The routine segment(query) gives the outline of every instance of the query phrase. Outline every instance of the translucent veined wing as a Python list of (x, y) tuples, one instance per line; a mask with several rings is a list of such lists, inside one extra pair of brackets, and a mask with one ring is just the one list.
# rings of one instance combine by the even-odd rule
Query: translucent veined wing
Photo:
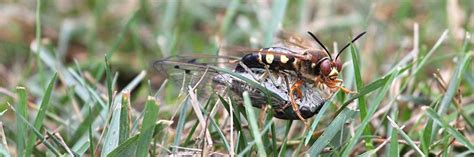
[(300, 52), (304, 50), (313, 49), (317, 48), (313, 41), (309, 40), (309, 38), (306, 38), (302, 36), (297, 33), (292, 33), (284, 31), (279, 31), (277, 35), (277, 40), (275, 44), (277, 46), (279, 46), (286, 47), (295, 51), (296, 52)]
[(168, 57), (158, 60), (153, 63), (153, 67), (161, 74), (165, 76), (171, 75), (175, 72), (181, 73), (183, 71), (187, 73), (196, 72), (200, 72), (206, 70), (210, 66), (218, 66), (222, 64), (234, 65), (238, 63), (239, 57), (226, 56), (208, 55), (176, 55)]

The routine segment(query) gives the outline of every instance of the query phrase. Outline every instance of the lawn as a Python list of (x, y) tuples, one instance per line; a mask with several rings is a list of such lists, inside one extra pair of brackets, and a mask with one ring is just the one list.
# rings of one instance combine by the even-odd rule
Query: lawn
[[(184, 0), (117, 0), (113, 1), (37, 0), (0, 1), (0, 155), (5, 156), (129, 156), (205, 155), (272, 156), (403, 156), (474, 156), (474, 70), (471, 32), (474, 27), (474, 3), (467, 0), (434, 1), (426, 0), (343, 1), (265, 0), (252, 1), (232, 0), (228, 1), (206, 0), (202, 1)], [(308, 36), (307, 31), (314, 33), (330, 52), (336, 52), (361, 32), (368, 32), (340, 54), (344, 69), (339, 75), (345, 87), (355, 92), (350, 94), (338, 91), (324, 103), (318, 114), (306, 120), (307, 126), (300, 120), (285, 120), (274, 118), (270, 111), (252, 107), (253, 101), (247, 91), (234, 96), (218, 90), (210, 79), (213, 72), (240, 77), (231, 67), (224, 68), (213, 65), (204, 70), (202, 82), (183, 85), (183, 75), (165, 75), (166, 70), (152, 66), (156, 61), (171, 56), (233, 56), (239, 58), (246, 54), (242, 50), (258, 49), (277, 45), (281, 47), (281, 33), (301, 37), (312, 43), (315, 49), (322, 48)], [(265, 89), (261, 84), (244, 81), (252, 86)]]

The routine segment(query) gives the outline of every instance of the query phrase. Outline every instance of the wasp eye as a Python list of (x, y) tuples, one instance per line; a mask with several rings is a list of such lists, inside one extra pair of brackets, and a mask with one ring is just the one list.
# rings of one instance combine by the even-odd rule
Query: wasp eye
[(322, 74), (326, 76), (329, 75), (329, 74), (331, 70), (330, 61), (328, 60), (326, 60), (322, 62), (320, 66)]
[(339, 59), (335, 61), (335, 64), (338, 71), (341, 71), (342, 69), (342, 63)]

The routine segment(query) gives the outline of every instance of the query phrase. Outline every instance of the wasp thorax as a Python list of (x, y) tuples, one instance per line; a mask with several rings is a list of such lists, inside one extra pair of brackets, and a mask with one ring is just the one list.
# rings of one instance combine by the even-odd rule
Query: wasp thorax
[(305, 53), (309, 59), (312, 63), (317, 63), (321, 59), (327, 57), (326, 53), (324, 51), (318, 50), (307, 50)]

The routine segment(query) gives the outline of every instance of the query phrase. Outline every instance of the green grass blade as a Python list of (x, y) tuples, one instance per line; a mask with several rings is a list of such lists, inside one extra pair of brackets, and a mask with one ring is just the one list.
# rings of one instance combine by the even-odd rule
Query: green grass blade
[[(392, 141), (389, 145), (389, 149), (388, 156), (392, 157), (396, 157), (399, 156), (399, 143), (394, 141), (398, 141), (398, 131), (394, 126), (390, 125), (392, 129), (391, 130), (390, 137), (390, 141)], [(393, 115), (394, 120), (396, 121), (398, 117), (397, 114), (399, 113), (394, 113)]]
[(267, 95), (269, 95), (266, 97), (274, 97), (278, 98), (279, 96), (276, 94), (272, 92), (271, 92), (266, 88), (259, 83), (241, 75), (231, 70), (214, 66), (211, 66), (209, 67), (220, 72), (222, 72), (228, 74), (229, 74), (234, 77), (242, 80), (246, 83), (250, 85), (252, 87), (258, 89)]
[(23, 122), (20, 117), (27, 117), (28, 115), (27, 108), (28, 100), (26, 90), (24, 87), (18, 87), (20, 86), (16, 87), (18, 99), (18, 103), (15, 107), (17, 112), (16, 118), (16, 138), (17, 150), (18, 156), (24, 156), (25, 154), (25, 144), (27, 140), (27, 124), (23, 123)]
[(91, 108), (90, 111), (91, 112), (86, 112), (84, 116), (84, 120), (80, 123), (70, 139), (70, 141), (78, 141), (84, 134), (86, 132), (90, 129), (93, 129), (93, 122), (99, 115), (101, 108), (101, 106), (99, 105), (94, 105), (86, 104), (87, 106)]
[(323, 115), (325, 115), (326, 111), (330, 106), (332, 98), (331, 100), (326, 101), (323, 106), (320, 110), (318, 114), (316, 116), (310, 127), (306, 133), (305, 138), (304, 144), (307, 145), (310, 141), (314, 132), (314, 131), (316, 128), (321, 119), (322, 119)]
[(124, 37), (128, 31), (128, 30), (130, 27), (131, 23), (133, 23), (139, 10), (138, 9), (134, 11), (133, 12), (131, 16), (130, 14), (130, 16), (125, 23), (124, 27), (122, 29), (116, 38), (116, 39), (113, 43), (110, 49), (107, 51), (106, 56), (107, 60), (109, 60), (119, 47)]
[(283, 142), (281, 146), (281, 148), (279, 152), (279, 155), (278, 156), (282, 157), (286, 156), (287, 144), (288, 138), (288, 134), (289, 132), (293, 121), (288, 121), (286, 124), (284, 137)]
[(159, 33), (163, 34), (166, 40), (161, 44), (158, 45), (162, 46), (161, 48), (161, 55), (164, 56), (170, 56), (172, 52), (173, 48), (176, 44), (177, 36), (177, 31), (173, 29), (177, 19), (176, 18), (178, 13), (178, 9), (180, 6), (180, 1), (171, 0), (167, 0), (166, 6), (165, 13), (162, 19), (161, 24), (162, 24), (160, 30), (159, 28)]
[[(94, 88), (87, 84), (84, 78), (85, 77), (80, 76), (78, 72), (71, 68), (68, 68), (69, 72), (76, 80), (76, 81), (80, 83), (81, 85), (88, 93), (90, 95), (101, 105), (102, 109), (107, 109), (106, 104), (102, 98), (99, 94), (100, 93), (96, 92)], [(85, 100), (88, 101), (92, 101), (90, 100)]]
[[(46, 115), (46, 111), (50, 103), (49, 103), (51, 95), (53, 89), (57, 78), (57, 74), (55, 73), (51, 79), (46, 89), (43, 97), (41, 102), (39, 110), (34, 121), (34, 127), (40, 131), (43, 123), (43, 121)], [(25, 156), (31, 156), (36, 139), (35, 135), (33, 134), (32, 133), (28, 139), (26, 146), (26, 152)]]
[(226, 137), (223, 131), (221, 131), (223, 130), (219, 128), (219, 126), (213, 118), (208, 119), (211, 121), (212, 126), (216, 129), (219, 136), (224, 144), (225, 148), (226, 148), (227, 152), (230, 152), (231, 148), (230, 150), (230, 145), (226, 139), (225, 137)]
[[(74, 154), (72, 155), (83, 156), (88, 151), (86, 150), (90, 150), (90, 148), (94, 148), (90, 146), (91, 142), (89, 142), (89, 138), (85, 137), (73, 144), (75, 145), (70, 148), (73, 153), (74, 151)], [(90, 153), (89, 155), (92, 157), (95, 156)], [(91, 150), (90, 152), (92, 152)]]
[[(391, 118), (387, 116), (387, 118), (391, 124), (398, 132), (408, 143), (408, 145), (412, 147), (418, 154), (419, 155), (423, 157), (426, 156), (423, 153), (408, 135), (394, 122)], [(396, 141), (391, 141), (394, 142), (398, 142)]]
[[(187, 119), (186, 112), (188, 110), (190, 106), (190, 104), (187, 100), (190, 100), (188, 99), (184, 102), (184, 104), (181, 109), (179, 113), (179, 117), (177, 126), (176, 131), (176, 135), (173, 142), (173, 146), (179, 146), (180, 141), (183, 129), (184, 129), (184, 125), (186, 122), (186, 117)], [(172, 152), (175, 153), (176, 153), (177, 149), (176, 147), (173, 147)]]
[(233, 20), (235, 15), (236, 15), (238, 7), (239, 7), (240, 0), (232, 0), (228, 7), (228, 9), (226, 11), (222, 24), (220, 28), (220, 34), (222, 35), (227, 34), (227, 32), (228, 30), (231, 25), (232, 20)]
[(237, 138), (236, 143), (237, 143), (234, 148), (234, 150), (237, 150), (238, 151), (242, 149), (242, 148), (238, 146), (241, 146), (245, 144), (248, 144), (246, 143), (241, 142), (241, 137), (244, 137), (242, 136), (240, 131), (238, 131), (237, 134)]
[[(60, 154), (60, 153), (52, 144), (48, 142), (44, 136), (42, 135), (40, 131), (36, 129), (33, 125), (29, 123), (27, 119), (23, 116), (13, 107), (8, 103), (7, 103), (12, 110), (14, 112), (16, 116), (21, 122), (17, 122), (17, 123), (26, 124), (27, 127), (32, 130), (35, 135), (40, 139), (41, 139), (41, 141), (54, 155), (59, 156)], [(18, 88), (16, 89), (20, 88), (21, 91), (21, 88), (24, 90), (24, 88), (22, 87), (16, 87)], [(26, 90), (25, 93), (26, 95)], [(26, 127), (25, 130), (26, 132)]]
[[(0, 122), (0, 156), (9, 157), (11, 156), (8, 150), (9, 150), (8, 147), (7, 140), (6, 140), (7, 138), (5, 134), (4, 127), (4, 126), (3, 122)], [(8, 110), (6, 109), (1, 113), (0, 117)]]
[(106, 55), (105, 59), (105, 63), (106, 79), (107, 90), (108, 100), (108, 106), (110, 107), (112, 106), (113, 98), (112, 99), (113, 95), (112, 79), (111, 76), (112, 78), (111, 74), (112, 75), (110, 71), (110, 66)]
[[(430, 147), (432, 143), (431, 140), (432, 129), (433, 121), (432, 119), (428, 119), (425, 127), (423, 130), (422, 136), (421, 139), (421, 144), (420, 146), (422, 150), (426, 157), (427, 156), (428, 156), (430, 152)], [(433, 102), (430, 106), (434, 107), (437, 103), (438, 105), (440, 100), (441, 100), (441, 96), (437, 97), (435, 102), (434, 100)]]
[[(212, 123), (210, 123), (213, 128), (214, 126), (214, 128), (224, 144), (225, 147), (228, 152), (230, 152), (230, 145), (226, 138), (224, 133), (217, 123), (215, 119), (212, 117), (208, 117), (210, 118), (206, 118)], [(206, 109), (209, 105), (211, 109), (212, 108), (216, 103), (213, 101), (210, 100), (213, 98), (209, 98), (206, 104), (206, 108), (200, 107), (200, 111), (205, 115), (211, 116), (210, 115)], [(196, 122), (195, 125), (196, 127), (193, 127), (193, 130), (196, 128), (197, 128), (197, 124), (200, 122)], [(189, 135), (186, 139), (190, 138), (191, 135)], [(192, 132), (193, 133), (194, 131), (192, 131)]]
[(193, 126), (189, 132), (186, 138), (185, 137), (184, 145), (185, 145), (192, 144), (190, 145), (194, 144), (195, 141), (193, 141), (193, 136), (198, 126), (199, 122), (200, 121), (195, 121), (197, 122), (194, 122)]
[[(140, 133), (131, 137), (127, 139), (117, 147), (111, 152), (107, 155), (110, 157), (124, 156), (126, 157), (135, 156), (135, 153), (138, 145), (139, 139), (139, 137), (143, 135), (141, 131)], [(163, 120), (158, 120), (154, 128), (148, 128), (146, 132), (150, 132), (150, 129), (154, 129), (154, 134), (152, 135), (153, 137), (162, 132), (165, 128), (170, 126), (172, 123), (171, 121)]]
[[(352, 60), (354, 71), (355, 79), (357, 90), (358, 91), (362, 90), (364, 86), (363, 80), (362, 79), (361, 72), (360, 67), (361, 69), (359, 52), (355, 46), (351, 44), (351, 52)], [(364, 96), (362, 96), (358, 98), (358, 103), (360, 111), (360, 120), (364, 119), (367, 115), (367, 110), (366, 101)], [(367, 149), (373, 149), (373, 145), (370, 137), (367, 137), (372, 134), (370, 130), (370, 124), (364, 131), (364, 135), (368, 136), (364, 139), (365, 141), (365, 145)]]
[(149, 148), (149, 146), (153, 138), (154, 130), (155, 125), (157, 121), (159, 108), (158, 107), (157, 101), (151, 96), (149, 96), (145, 106), (144, 112), (144, 116), (142, 122), (142, 126), (140, 129), (140, 134), (137, 145), (137, 149), (135, 155), (135, 156), (139, 157), (143, 157), (147, 156)]
[(408, 66), (401, 69), (397, 68), (394, 68), (395, 70), (394, 72), (393, 69), (390, 73), (378, 79), (379, 80), (374, 81), (362, 89), (355, 95), (351, 97), (342, 104), (341, 107), (336, 113), (340, 113), (343, 109), (353, 101), (356, 99), (357, 99), (362, 96), (366, 95), (384, 86), (389, 80), (390, 82), (390, 76), (396, 71), (398, 72), (396, 73), (400, 73), (408, 69), (411, 66)]
[(413, 75), (416, 75), (424, 66), (428, 60), (434, 53), (436, 50), (443, 42), (447, 37), (448, 33), (448, 30), (445, 30), (441, 36), (440, 36), (435, 44), (430, 50), (422, 59), (418, 64), (418, 65), (413, 73)]
[[(36, 42), (40, 42), (41, 40), (42, 31), (41, 26), (42, 26), (41, 22), (42, 4), (43, 3), (42, 0), (37, 0), (36, 3), (35, 27), (35, 40)], [(38, 66), (38, 72), (40, 76), (40, 80), (39, 81), (41, 86), (43, 86), (45, 82), (45, 80), (44, 65), (40, 62), (40, 58), (38, 54), (36, 57), (36, 61)], [(38, 44), (36, 48), (37, 48), (38, 51), (41, 44)], [(40, 53), (39, 51), (38, 53)]]
[(265, 26), (265, 37), (263, 46), (270, 46), (271, 43), (274, 38), (274, 34), (275, 32), (279, 27), (279, 26), (282, 22), (283, 21), (286, 10), (287, 4), (288, 4), (288, 0), (277, 0), (279, 1), (274, 1), (274, 2), (272, 6), (272, 11), (271, 9), (272, 17), (270, 23), (268, 26)]
[(313, 143), (308, 152), (311, 156), (318, 156), (321, 152), (330, 142), (342, 128), (347, 120), (352, 119), (354, 115), (355, 111), (347, 108), (345, 108), (341, 113), (337, 115), (337, 116), (329, 125), (325, 130), (321, 136)]
[(373, 100), (373, 104), (370, 107), (367, 115), (363, 120), (357, 129), (354, 135), (349, 141), (349, 143), (342, 153), (342, 156), (347, 156), (351, 153), (354, 146), (358, 143), (359, 139), (362, 134), (363, 130), (365, 129), (369, 122), (369, 121), (384, 98), (384, 97), (393, 81), (396, 76), (398, 76), (399, 70), (398, 68), (396, 71), (392, 73), (388, 76), (384, 76), (388, 78), (388, 81), (386, 82), (374, 101)]
[[(232, 106), (233, 110), (232, 111), (234, 116), (233, 117), (233, 126), (236, 131), (240, 133), (245, 131), (244, 130), (242, 127), (242, 124), (240, 118), (240, 113), (234, 104), (235, 103), (231, 103), (234, 105)], [(239, 140), (236, 142), (237, 144), (235, 147), (234, 151), (239, 152), (240, 152), (239, 148), (243, 148), (243, 146), (245, 146), (247, 142), (247, 140), (245, 136), (241, 134), (237, 134), (239, 135), (237, 136)], [(219, 98), (225, 108), (230, 115), (230, 110), (231, 104), (228, 103), (228, 101), (225, 101), (224, 98), (219, 95), (218, 96)]]
[[(391, 75), (387, 75), (389, 76), (385, 76), (375, 81), (374, 81), (368, 85), (360, 91), (355, 95), (351, 97), (343, 104), (342, 103), (342, 107), (344, 107), (348, 105), (353, 101), (361, 96), (363, 96), (368, 94), (384, 86), (389, 80)], [(339, 112), (344, 108), (342, 108), (337, 112)]]
[[(109, 127), (106, 134), (105, 135), (104, 145), (102, 149), (101, 155), (103, 156), (109, 153), (117, 147), (119, 143), (120, 136), (120, 129), (121, 121), (120, 123), (122, 108), (122, 100), (123, 94), (118, 94), (113, 101), (114, 101), (113, 105), (109, 107), (112, 114), (112, 119), (110, 120)], [(123, 90), (124, 91), (129, 91), (133, 90), (144, 77), (147, 74), (143, 71), (135, 77)]]
[(130, 105), (130, 101), (129, 96), (130, 98), (130, 93), (128, 92), (122, 94), (121, 112), (120, 115), (120, 123), (119, 140), (119, 144), (120, 144), (126, 141), (129, 137), (130, 128), (129, 115), (129, 111), (128, 109)]
[(425, 129), (423, 131), (421, 143), (421, 146), (420, 146), (425, 155), (428, 156), (428, 155), (430, 151), (431, 139), (432, 128), (433, 122), (432, 120), (428, 120)]
[(92, 126), (93, 121), (92, 114), (93, 116), (92, 111), (92, 107), (89, 105), (88, 104), (89, 114), (91, 116), (87, 116), (92, 118), (86, 118), (86, 120), (89, 120), (85, 123), (82, 124), (89, 124), (88, 127), (89, 143), (89, 148), (91, 157), (94, 157), (95, 156), (94, 147), (93, 129), (93, 124)]
[(274, 157), (278, 157), (278, 152), (277, 154), (278, 149), (276, 136), (274, 135), (277, 135), (275, 125), (273, 122), (271, 128), (271, 133), (273, 136), (271, 137), (272, 143), (272, 149), (273, 153), (272, 151)]
[[(236, 128), (236, 130), (242, 132), (243, 130), (243, 129), (240, 124), (241, 124), (240, 119), (237, 113), (235, 108), (234, 107), (233, 113), (234, 117), (233, 122), (234, 120), (234, 125)], [(224, 98), (219, 95), (218, 96), (221, 102), (229, 114), (230, 114), (230, 105)]]
[(10, 157), (11, 156), (8, 151), (3, 144), (0, 144), (0, 156), (6, 157)]
[(121, 108), (122, 104), (119, 100), (119, 103), (115, 103), (111, 106), (110, 107), (110, 112), (112, 112), (112, 116), (108, 125), (105, 136), (103, 145), (102, 147), (101, 156), (105, 156), (112, 151), (119, 145), (120, 134), (120, 128)]
[(90, 96), (87, 91), (87, 89), (82, 86), (78, 86), (77, 84), (80, 84), (64, 66), (65, 65), (59, 62), (51, 55), (54, 52), (50, 52), (49, 49), (48, 49), (37, 42), (33, 42), (31, 45), (32, 51), (37, 54), (38, 54), (43, 63), (49, 67), (52, 71), (56, 71), (61, 77), (63, 81), (61, 81), (69, 87), (73, 87), (75, 91), (75, 95), (76, 94), (84, 101), (90, 101)]
[(107, 155), (109, 157), (130, 157), (135, 155), (135, 153), (138, 143), (138, 141), (140, 134), (139, 134), (127, 139), (126, 141), (122, 143)]
[(258, 127), (258, 122), (250, 99), (249, 94), (247, 91), (243, 93), (244, 103), (245, 109), (247, 114), (249, 125), (251, 129), (251, 132), (253, 135), (257, 146), (258, 152), (257, 152), (259, 156), (266, 156), (265, 148), (264, 147)]
[[(264, 148), (266, 148), (266, 153), (269, 154), (273, 154), (275, 157), (277, 154), (276, 149), (273, 149), (273, 146), (272, 137), (276, 137), (274, 136), (270, 137), (270, 132), (271, 131), (273, 127), (271, 127), (270, 126), (270, 131), (266, 131), (261, 133), (262, 141), (264, 144)], [(269, 125), (273, 126), (273, 120), (272, 122), (273, 114), (271, 112), (269, 113), (265, 113), (265, 117), (263, 126)], [(275, 142), (276, 144), (276, 141)]]
[(470, 53), (466, 53), (460, 58), (463, 59), (459, 63), (454, 74), (453, 75), (450, 82), (446, 93), (442, 100), (441, 99), (440, 105), (438, 109), (438, 114), (443, 114), (446, 112), (447, 108), (455, 94), (456, 94), (457, 89), (458, 89), (463, 76), (464, 71), (465, 71), (470, 64), (469, 63), (470, 57), (471, 59), (471, 55)]
[(474, 145), (463, 135), (459, 132), (453, 127), (451, 126), (440, 117), (432, 108), (424, 106), (423, 109), (426, 113), (432, 120), (443, 128), (450, 134), (458, 141), (467, 147), (470, 151), (474, 152)]
[[(224, 133), (217, 123), (215, 119), (211, 117), (209, 117), (209, 122), (210, 120), (211, 124), (217, 132), (219, 136), (224, 144), (225, 148), (226, 148), (227, 152), (230, 152), (231, 148), (230, 150), (230, 145), (226, 138), (225, 134)], [(206, 110), (202, 108), (201, 111), (204, 113), (202, 114), (210, 115)], [(214, 102), (213, 104), (215, 104)]]
[[(238, 155), (236, 155), (240, 157), (246, 155), (244, 156), (249, 156), (252, 154), (247, 154), (251, 149), (252, 151), (252, 148), (255, 144), (256, 146), (257, 141), (256, 143), (256, 138), (255, 140), (249, 143), (245, 143), (244, 147), (245, 146), (247, 147), (243, 148), (242, 147), (242, 151), (240, 151)], [(268, 131), (271, 127), (272, 126), (271, 124), (273, 123), (268, 123), (264, 128), (262, 132), (264, 132)], [(261, 145), (262, 147), (264, 146), (262, 145)]]
[[(442, 115), (446, 113), (446, 111), (458, 89), (464, 74), (466, 70), (469, 65), (472, 55), (468, 49), (464, 50), (465, 53), (462, 55), (461, 60), (457, 65), (456, 69), (452, 76), (445, 94), (439, 105), (438, 109), (437, 114)], [(432, 133), (431, 138), (434, 139), (438, 130), (437, 124), (433, 124), (432, 128)], [(465, 48), (468, 48), (470, 46), (465, 45)]]

